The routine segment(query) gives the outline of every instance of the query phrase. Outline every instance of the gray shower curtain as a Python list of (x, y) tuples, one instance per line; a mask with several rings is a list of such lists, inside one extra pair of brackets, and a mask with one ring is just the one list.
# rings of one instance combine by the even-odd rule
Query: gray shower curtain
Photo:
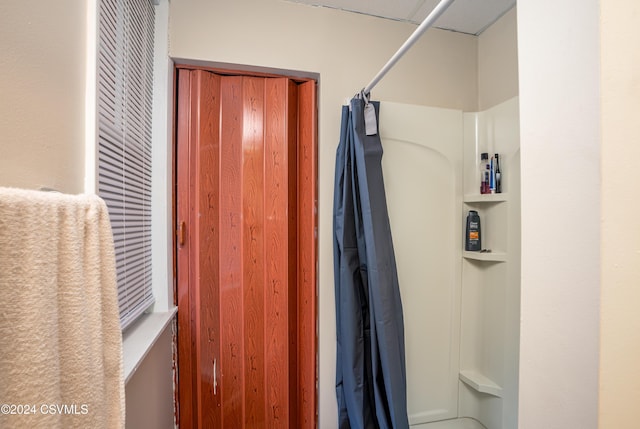
[[(379, 102), (369, 102), (363, 94), (352, 99), (349, 106), (343, 106), (340, 142), (337, 150), (334, 199), (334, 264), (337, 346), (336, 386), (340, 429), (408, 428), (406, 397), (406, 375), (403, 315), (381, 167), (382, 148), (377, 129)], [(365, 111), (376, 119), (367, 120), (369, 126), (365, 125)]]

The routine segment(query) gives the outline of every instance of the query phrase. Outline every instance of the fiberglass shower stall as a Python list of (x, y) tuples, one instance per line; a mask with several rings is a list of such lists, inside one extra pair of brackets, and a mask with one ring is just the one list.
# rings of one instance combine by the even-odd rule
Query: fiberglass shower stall
[[(517, 422), (520, 273), (520, 154), (519, 150), (518, 101), (516, 97), (483, 112), (471, 113), (447, 109), (383, 102), (380, 106), (380, 133), (384, 150), (383, 169), (405, 319), (408, 412), (410, 427), (423, 429), (458, 428), (516, 429)], [(502, 194), (481, 195), (478, 162), (481, 152), (499, 153), (504, 177)], [(468, 210), (478, 210), (482, 223), (483, 246), (492, 252), (465, 252), (463, 243), (465, 219)]]

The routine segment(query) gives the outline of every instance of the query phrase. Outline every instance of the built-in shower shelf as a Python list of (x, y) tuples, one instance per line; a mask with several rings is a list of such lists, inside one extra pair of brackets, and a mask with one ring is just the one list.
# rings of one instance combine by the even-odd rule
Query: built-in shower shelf
[(489, 252), (467, 251), (463, 251), (463, 257), (467, 259), (471, 259), (480, 261), (501, 262), (506, 261), (507, 257), (506, 252)]
[(477, 391), (483, 393), (498, 397), (502, 397), (502, 387), (487, 377), (475, 371), (469, 370), (464, 370), (459, 372), (459, 379), (467, 385)]
[(508, 197), (506, 193), (500, 193), (496, 194), (469, 194), (465, 195), (463, 199), (465, 203), (482, 203), (503, 202), (508, 200)]

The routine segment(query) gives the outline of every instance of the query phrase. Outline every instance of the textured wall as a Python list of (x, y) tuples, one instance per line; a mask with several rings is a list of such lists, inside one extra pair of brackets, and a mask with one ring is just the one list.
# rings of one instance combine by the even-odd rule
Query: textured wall
[(521, 138), (522, 255), (519, 429), (563, 429), (570, 428), (593, 429), (597, 428), (600, 269), (600, 188), (599, 11), (598, 0), (519, 0), (518, 5), (518, 32)]
[(635, 238), (640, 236), (640, 223), (637, 215), (640, 211), (638, 196), (640, 147), (637, 119), (640, 115), (640, 85), (638, 79), (640, 71), (640, 56), (635, 48), (640, 42), (640, 32), (636, 24), (640, 18), (640, 4), (634, 0), (600, 1), (601, 46), (602, 158), (602, 265), (599, 429), (631, 429), (638, 426), (637, 406), (640, 402), (640, 314), (637, 307), (640, 302), (640, 242)]
[(84, 162), (84, 149), (86, 2), (82, 0), (64, 0), (52, 2), (44, 2), (37, 0), (7, 0), (0, 3), (0, 150), (0, 185), (37, 189), (41, 187), (49, 187), (70, 193), (78, 193), (83, 190)]

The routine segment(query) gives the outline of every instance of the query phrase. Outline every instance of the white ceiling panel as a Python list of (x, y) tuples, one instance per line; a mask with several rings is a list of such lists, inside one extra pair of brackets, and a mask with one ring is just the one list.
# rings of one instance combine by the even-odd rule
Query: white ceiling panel
[(396, 0), (392, 1), (384, 0), (290, 0), (298, 3), (302, 3), (311, 5), (328, 7), (347, 11), (360, 13), (397, 20), (410, 20), (412, 16), (416, 13), (416, 0)]
[[(515, 5), (516, 0), (455, 0), (436, 22), (435, 27), (447, 29), (470, 34), (478, 35), (497, 20), (501, 16)], [(411, 21), (418, 23), (422, 22), (440, 1), (436, 0), (417, 1), (422, 4), (420, 8), (415, 15), (411, 17)]]
[[(417, 24), (423, 21), (439, 2), (438, 0), (309, 0), (287, 0), (293, 2), (317, 6), (327, 7), (396, 20), (413, 22)], [(516, 0), (455, 0), (436, 22), (435, 27), (471, 34), (478, 35), (512, 7), (516, 4)]]

